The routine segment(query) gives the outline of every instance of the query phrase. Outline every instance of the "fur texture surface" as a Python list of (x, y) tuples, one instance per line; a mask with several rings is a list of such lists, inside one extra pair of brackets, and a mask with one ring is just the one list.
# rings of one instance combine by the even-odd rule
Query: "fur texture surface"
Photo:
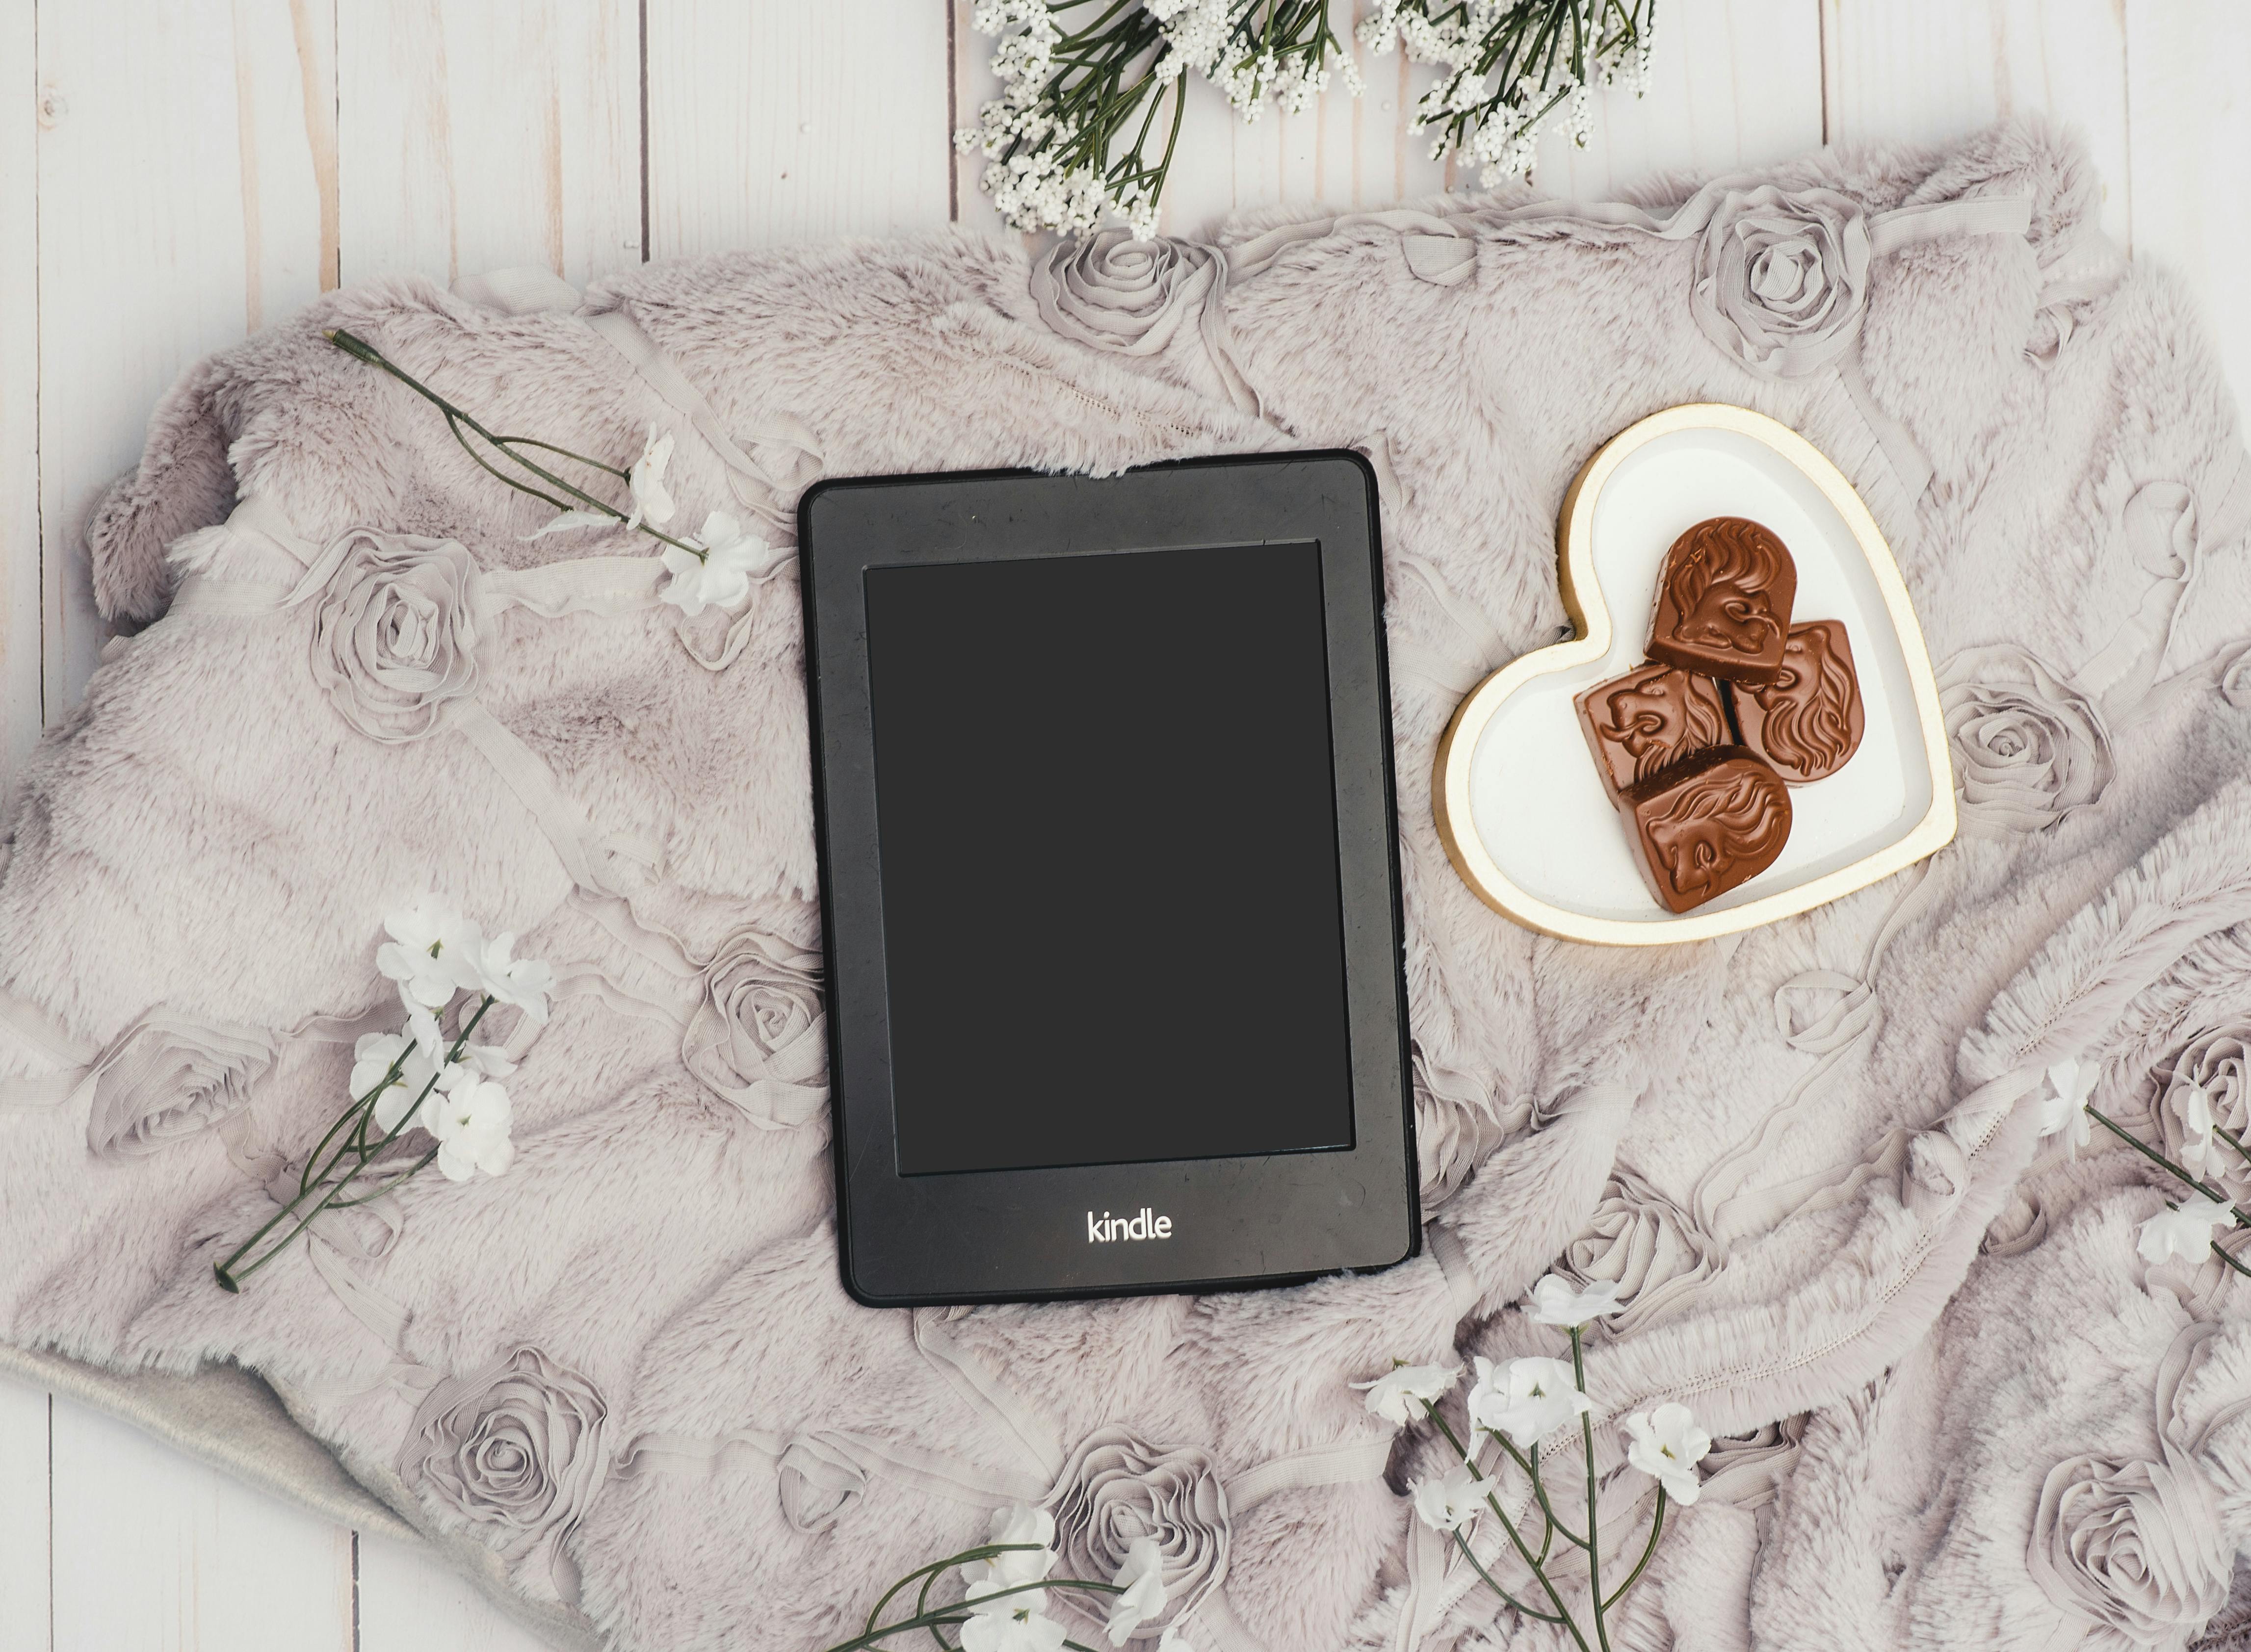
[[(796, 249), (653, 266), (587, 294), (584, 309), (507, 313), (406, 280), (353, 288), (197, 367), (156, 410), (145, 456), (90, 529), (103, 609), (136, 625), (24, 771), (0, 888), (0, 987), (93, 1049), (150, 1008), (275, 1030), (381, 999), (371, 954), (386, 910), (431, 887), (532, 955), (634, 972), (523, 805), (465, 740), (377, 745), (344, 722), (307, 674), (308, 609), (231, 619), (166, 612), (180, 580), (288, 582), (297, 566), (228, 511), (267, 500), (315, 545), (356, 525), (460, 541), (489, 570), (636, 548), (604, 534), (527, 540), (546, 513), (477, 470), (426, 404), (322, 342), (348, 327), (491, 423), (600, 455), (631, 455), (651, 422), (679, 430), (672, 480), (689, 520), (731, 500), (724, 463), (586, 318), (628, 315), (738, 432), (796, 421), (833, 476), (1023, 466), (1105, 472), (1186, 454), (1358, 446), (1382, 473), (1394, 674), (1409, 982), (1430, 1253), (1388, 1273), (1250, 1296), (988, 1309), (925, 1321), (855, 1307), (837, 1284), (824, 1124), (761, 1130), (682, 1069), (676, 1027), (571, 996), (513, 1078), (519, 1159), (500, 1179), (409, 1184), (387, 1217), (338, 1225), (321, 1268), (301, 1249), (225, 1297), (210, 1268), (274, 1208), (240, 1151), (308, 1145), (344, 1100), (345, 1050), (291, 1041), (234, 1132), (98, 1159), (71, 1108), (0, 1112), (0, 1337), (114, 1372), (255, 1371), (357, 1480), (546, 1627), (633, 1652), (827, 1644), (895, 1577), (983, 1533), (981, 1507), (895, 1471), (839, 1489), (748, 1439), (933, 1450), (993, 1481), (1037, 1475), (1105, 1428), (1205, 1457), (1228, 1484), (1288, 1453), (1389, 1436), (1347, 1385), (1408, 1361), (1556, 1351), (1509, 1305), (1551, 1264), (1622, 1282), (1638, 1310), (1590, 1352), (1606, 1461), (1623, 1459), (1615, 1420), (1672, 1398), (1772, 1469), (1688, 1513), (1615, 1639), (1624, 1648), (2065, 1646), (2109, 1631), (2058, 1604), (2026, 1559), (2051, 1459), (2157, 1451), (2167, 1348), (2207, 1325), (2174, 1409), (2236, 1537), (2251, 1533), (2251, 1455), (2227, 1408), (2251, 1395), (2240, 1282), (2140, 1265), (2130, 1236), (2159, 1191), (2132, 1155), (2099, 1141), (2069, 1160), (2036, 1134), (2050, 1064), (2101, 1062), (2097, 1102), (2159, 1107), (2149, 1075), (2188, 1040), (2251, 1009), (2247, 794), (2251, 492), (2234, 409), (2178, 285), (2112, 252), (2094, 225), (2101, 187), (2071, 141), (2018, 123), (1951, 149), (1826, 152), (1746, 182), (1835, 192), (1873, 212), (1991, 196), (2030, 199), (2027, 232), (1937, 238), (1874, 259), (1856, 356), (1868, 391), (1936, 467), (1911, 495), (1839, 373), (1767, 377), (1716, 348), (1690, 314), (1698, 243), (1508, 190), (1321, 225), (1223, 286), (1222, 320), (1126, 355), (1050, 329), (1020, 252), (963, 237)], [(1853, 480), (1892, 545), (1949, 694), (1958, 774), (2033, 752), (2012, 807), (1968, 798), (1964, 835), (1928, 865), (1816, 912), (1720, 943), (1617, 952), (1546, 940), (1493, 915), (1452, 874), (1430, 822), (1430, 757), (1465, 682), (1558, 632), (1554, 520), (1586, 454), (1637, 418), (1695, 399), (1746, 404), (1801, 430)], [(668, 611), (503, 619), (480, 697), (604, 833), (654, 843), (663, 871), (636, 902), (700, 952), (745, 922), (805, 945), (819, 935), (798, 607), (788, 578), (761, 587), (741, 657), (710, 672), (682, 653)], [(1406, 1433), (1386, 1474), (1249, 1498), (1225, 1523), (1225, 1602), (1185, 1625), (1206, 1649), (1548, 1646), (1417, 1548), (1402, 1490), (1434, 1461), (1425, 1430)], [(428, 1380), (472, 1374), (527, 1348), (599, 1393), (606, 1418), (594, 1492), (534, 1558), (399, 1475)], [(330, 1282), (339, 1268), (406, 1310), (386, 1338)], [(0, 1025), (0, 1079), (54, 1065)], [(1234, 247), (1309, 215), (1273, 211), (1229, 225)], [(709, 1447), (689, 1471), (655, 1469), (653, 1441)], [(1637, 204), (1661, 218), (1699, 186), (1661, 180)], [(997, 996), (991, 1059), (1010, 1059)]]

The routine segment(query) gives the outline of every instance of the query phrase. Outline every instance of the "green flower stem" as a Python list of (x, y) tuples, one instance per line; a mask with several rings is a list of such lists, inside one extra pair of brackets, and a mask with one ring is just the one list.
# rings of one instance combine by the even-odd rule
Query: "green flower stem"
[(307, 1159), (300, 1181), (300, 1195), (308, 1194), (315, 1179), (315, 1166), (322, 1162), (340, 1135), (356, 1139), (371, 1116), (376, 1098), (391, 1083), (398, 1080), (404, 1062), (403, 1054), (390, 1068), (382, 1082), (342, 1112)]
[(1616, 1607), (1636, 1584), (1653, 1557), (1662, 1527), (1667, 1503), (1666, 1491), (1660, 1482), (1649, 1538), (1643, 1554), (1625, 1580), (1608, 1600), (1602, 1603), (1602, 1609), (1606, 1612)]
[[(2228, 1199), (2220, 1189), (2196, 1179), (2184, 1168), (2139, 1139), (2089, 1103), (2083, 1108), (2087, 1113), (2120, 1139), (2169, 1172), (2185, 1185), (2231, 1211), (2239, 1224), (2251, 1225), (2251, 1215)], [(2251, 1277), (2251, 1269), (2214, 1240), (2211, 1250), (2237, 1273)]]
[[(918, 1612), (913, 1616), (867, 1632), (825, 1649), (825, 1652), (865, 1652), (890, 1636), (938, 1626), (955, 1625), (966, 1621), (967, 1608), (965, 1603), (956, 1603), (941, 1607)], [(1081, 1579), (1045, 1579), (994, 1591), (979, 1598), (979, 1604), (1015, 1594), (1053, 1588), (1075, 1588), (1116, 1595), (1125, 1592), (1121, 1586)]]
[[(569, 503), (496, 468), (471, 444), (464, 432), (472, 432), (502, 455), (583, 507), (621, 522), (630, 520), (628, 514), (592, 494), (516, 451), (519, 443), (564, 454), (612, 475), (629, 477), (629, 473), (547, 443), (496, 435), (468, 412), (388, 359), (371, 344), (339, 328), (323, 335), (336, 349), (389, 375), (440, 409), (457, 442), (474, 462), (506, 486), (539, 499), (559, 511), (572, 508)], [(637, 529), (665, 544), (704, 559), (703, 549), (667, 534), (643, 521)]]
[[(1597, 1478), (1590, 1412), (1581, 1412), (1586, 1469), (1588, 1544), (1586, 1547), (1590, 1573), (1590, 1591), (1596, 1635), (1603, 1652), (1610, 1652), (1601, 1585), (1597, 1520)], [(1583, 1397), (1586, 1390), (1583, 1360), (1583, 1327), (1574, 1325), (1569, 1330), (1576, 1389)]]
[(1543, 1531), (1539, 1559), (1544, 1563), (1552, 1549), (1553, 1539), (1559, 1530), (1568, 1531), (1556, 1518), (1546, 1498), (1545, 1489), (1539, 1472), (1540, 1456), (1539, 1448), (1536, 1441), (1527, 1454), (1529, 1464), (1529, 1476), (1536, 1495), (1540, 1498), (1543, 1512)]
[[(344, 1190), (408, 1128), (423, 1102), (435, 1089), (435, 1074), (399, 1121), (372, 1146), (354, 1147), (349, 1141), (336, 1151), (304, 1189), (213, 1270), (219, 1286), (231, 1293), (239, 1293), (243, 1282), (295, 1241), (322, 1213), (336, 1206)], [(446, 1065), (458, 1061), (480, 1021), (497, 1000), (487, 994), (450, 1047)], [(298, 1213), (317, 1189), (322, 1194), (287, 1232), (246, 1265), (239, 1266), (273, 1230)], [(346, 1109), (347, 1118), (365, 1109), (370, 1116), (380, 1086)], [(356, 1161), (331, 1183), (339, 1164), (348, 1156)], [(435, 1155), (432, 1152), (413, 1167), (418, 1170)], [(387, 1183), (382, 1192), (397, 1185), (402, 1176)]]
[[(1486, 1500), (1519, 1555), (1550, 1599), (1555, 1609), (1553, 1614), (1540, 1613), (1514, 1600), (1471, 1557), (1481, 1577), (1512, 1606), (1539, 1621), (1562, 1623), (1582, 1652), (1592, 1652), (1545, 1568), (1542, 1557), (1536, 1558), (1491, 1490), (1486, 1491)], [(1489, 1483), (1431, 1400), (1424, 1400), (1425, 1410), (1475, 1479), (1481, 1483)], [(1456, 1537), (1466, 1554), (1468, 1546), (1457, 1531)]]
[(619, 467), (559, 446), (534, 438), (511, 435), (494, 438), (495, 444), (505, 447), (529, 446), (553, 453), (623, 481), (630, 482), (630, 469)]
[(1507, 1605), (1527, 1618), (1549, 1623), (1564, 1622), (1564, 1619), (1554, 1614), (1540, 1612), (1517, 1599), (1494, 1578), (1477, 1558), (1461, 1531), (1457, 1528), (1451, 1534), (1458, 1548), (1480, 1579)]
[[(1526, 1473), (1531, 1481), (1545, 1519), (1550, 1527), (1576, 1546), (1583, 1550), (1589, 1548), (1589, 1540), (1581, 1538), (1562, 1521), (1553, 1509), (1538, 1469), (1538, 1446), (1534, 1447), (1528, 1459), (1504, 1434), (1495, 1434), (1493, 1437)], [(1543, 1547), (1542, 1559), (1547, 1552)]]
[(2215, 1122), (2213, 1128), (2216, 1133), (2248, 1161), (2251, 1161), (2251, 1147), (2248, 1147), (2238, 1135)]
[(1001, 1552), (1041, 1551), (1045, 1545), (1028, 1544), (991, 1544), (980, 1545), (933, 1562), (909, 1573), (892, 1586), (877, 1601), (865, 1621), (865, 1629), (872, 1633), (884, 1608), (900, 1593), (919, 1579), (923, 1579), (917, 1613), (926, 1611), (928, 1593), (935, 1580), (951, 1567), (988, 1559)]

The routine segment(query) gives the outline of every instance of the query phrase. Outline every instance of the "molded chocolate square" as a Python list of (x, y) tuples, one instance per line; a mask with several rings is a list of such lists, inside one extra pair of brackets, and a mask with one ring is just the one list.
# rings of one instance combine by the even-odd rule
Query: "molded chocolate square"
[(1720, 747), (1692, 757), (1630, 789), (1620, 800), (1636, 861), (1654, 897), (1671, 913), (1684, 913), (1747, 881), (1771, 865), (1788, 840), (1792, 812), (1786, 788), (1774, 771), (1741, 747)]
[(1716, 682), (1661, 663), (1648, 663), (1583, 691), (1573, 702), (1606, 789), (1614, 802), (1625, 789), (1696, 753), (1730, 742), (1726, 708)]
[(1738, 517), (1716, 517), (1699, 522), (1680, 536), (1666, 552), (1659, 577), (1653, 627), (1647, 651), (1654, 660), (1729, 681), (1756, 684), (1773, 682), (1779, 674), (1797, 582), (1793, 561), (1780, 538), (1757, 522)]
[(1742, 744), (1767, 762), (1786, 783), (1802, 785), (1839, 771), (1857, 749), (1864, 731), (1864, 708), (1846, 627), (1837, 620), (1816, 620), (1791, 626), (1785, 641), (1781, 673), (1772, 683), (1761, 686), (1728, 684), (1728, 690)]

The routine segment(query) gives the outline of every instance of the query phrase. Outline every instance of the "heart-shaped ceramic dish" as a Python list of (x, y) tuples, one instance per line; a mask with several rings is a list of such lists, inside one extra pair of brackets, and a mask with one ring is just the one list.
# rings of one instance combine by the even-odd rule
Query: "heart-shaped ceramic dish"
[[(1801, 436), (1765, 416), (1728, 404), (1675, 406), (1638, 422), (1598, 449), (1567, 491), (1559, 522), (1562, 596), (1578, 635), (1517, 659), (1486, 678), (1463, 700), (1438, 746), (1432, 798), (1438, 832), (1458, 874), (1486, 902), (1516, 922), (1562, 938), (1610, 944), (1655, 944), (1706, 938), (1756, 926), (1826, 902), (1915, 863), (1949, 842), (1957, 830), (1953, 784), (1936, 683), (1913, 607), (1889, 550), (1865, 505), (1839, 469)], [(1859, 674), (1866, 720), (1861, 746), (1840, 771), (1791, 791), (1793, 829), (1778, 859), (1757, 876), (1684, 915), (1671, 915), (1649, 894), (1634, 864), (1625, 829), (1606, 796), (1574, 709), (1574, 695), (1643, 661), (1659, 568), (1672, 542), (1693, 523), (1717, 515), (1750, 516), (1781, 536), (1797, 563), (1796, 620), (1843, 620)]]

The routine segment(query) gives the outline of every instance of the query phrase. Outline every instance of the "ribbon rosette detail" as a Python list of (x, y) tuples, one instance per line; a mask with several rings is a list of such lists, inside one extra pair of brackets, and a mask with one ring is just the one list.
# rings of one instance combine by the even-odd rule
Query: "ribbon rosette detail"
[(681, 1059), (692, 1075), (764, 1129), (785, 1129), (804, 1123), (816, 1114), (827, 1099), (825, 1017), (820, 984), (821, 958), (753, 929), (742, 929), (723, 940), (704, 972), (702, 996), (683, 1036)]
[(341, 557), (318, 604), (311, 645), (312, 672), (340, 714), (360, 732), (384, 743), (405, 743), (436, 731), (448, 702), (474, 695), (481, 682), (480, 629), (474, 592), (479, 572), (475, 560), (461, 543), (352, 529), (330, 551)]
[(470, 1376), (448, 1378), (432, 1389), (415, 1413), (398, 1462), (400, 1479), (442, 1511), (477, 1525), (510, 1562), (544, 1549), (552, 1567), (556, 1549), (600, 1490), (607, 1469), (608, 1408), (586, 1379), (555, 1363), (536, 1348), (521, 1347)]
[[(1186, 1618), (1225, 1579), (1230, 1537), (1227, 1498), (1211, 1458), (1196, 1447), (1152, 1445), (1115, 1425), (1088, 1436), (1065, 1467), (1053, 1500), (1063, 1575), (1109, 1579), (1124, 1568), (1138, 1539), (1154, 1539), (1166, 1610), (1135, 1627), (1132, 1638), (1156, 1638), (1171, 1624)], [(1106, 1601), (1069, 1600), (1074, 1611), (1099, 1614)]]

